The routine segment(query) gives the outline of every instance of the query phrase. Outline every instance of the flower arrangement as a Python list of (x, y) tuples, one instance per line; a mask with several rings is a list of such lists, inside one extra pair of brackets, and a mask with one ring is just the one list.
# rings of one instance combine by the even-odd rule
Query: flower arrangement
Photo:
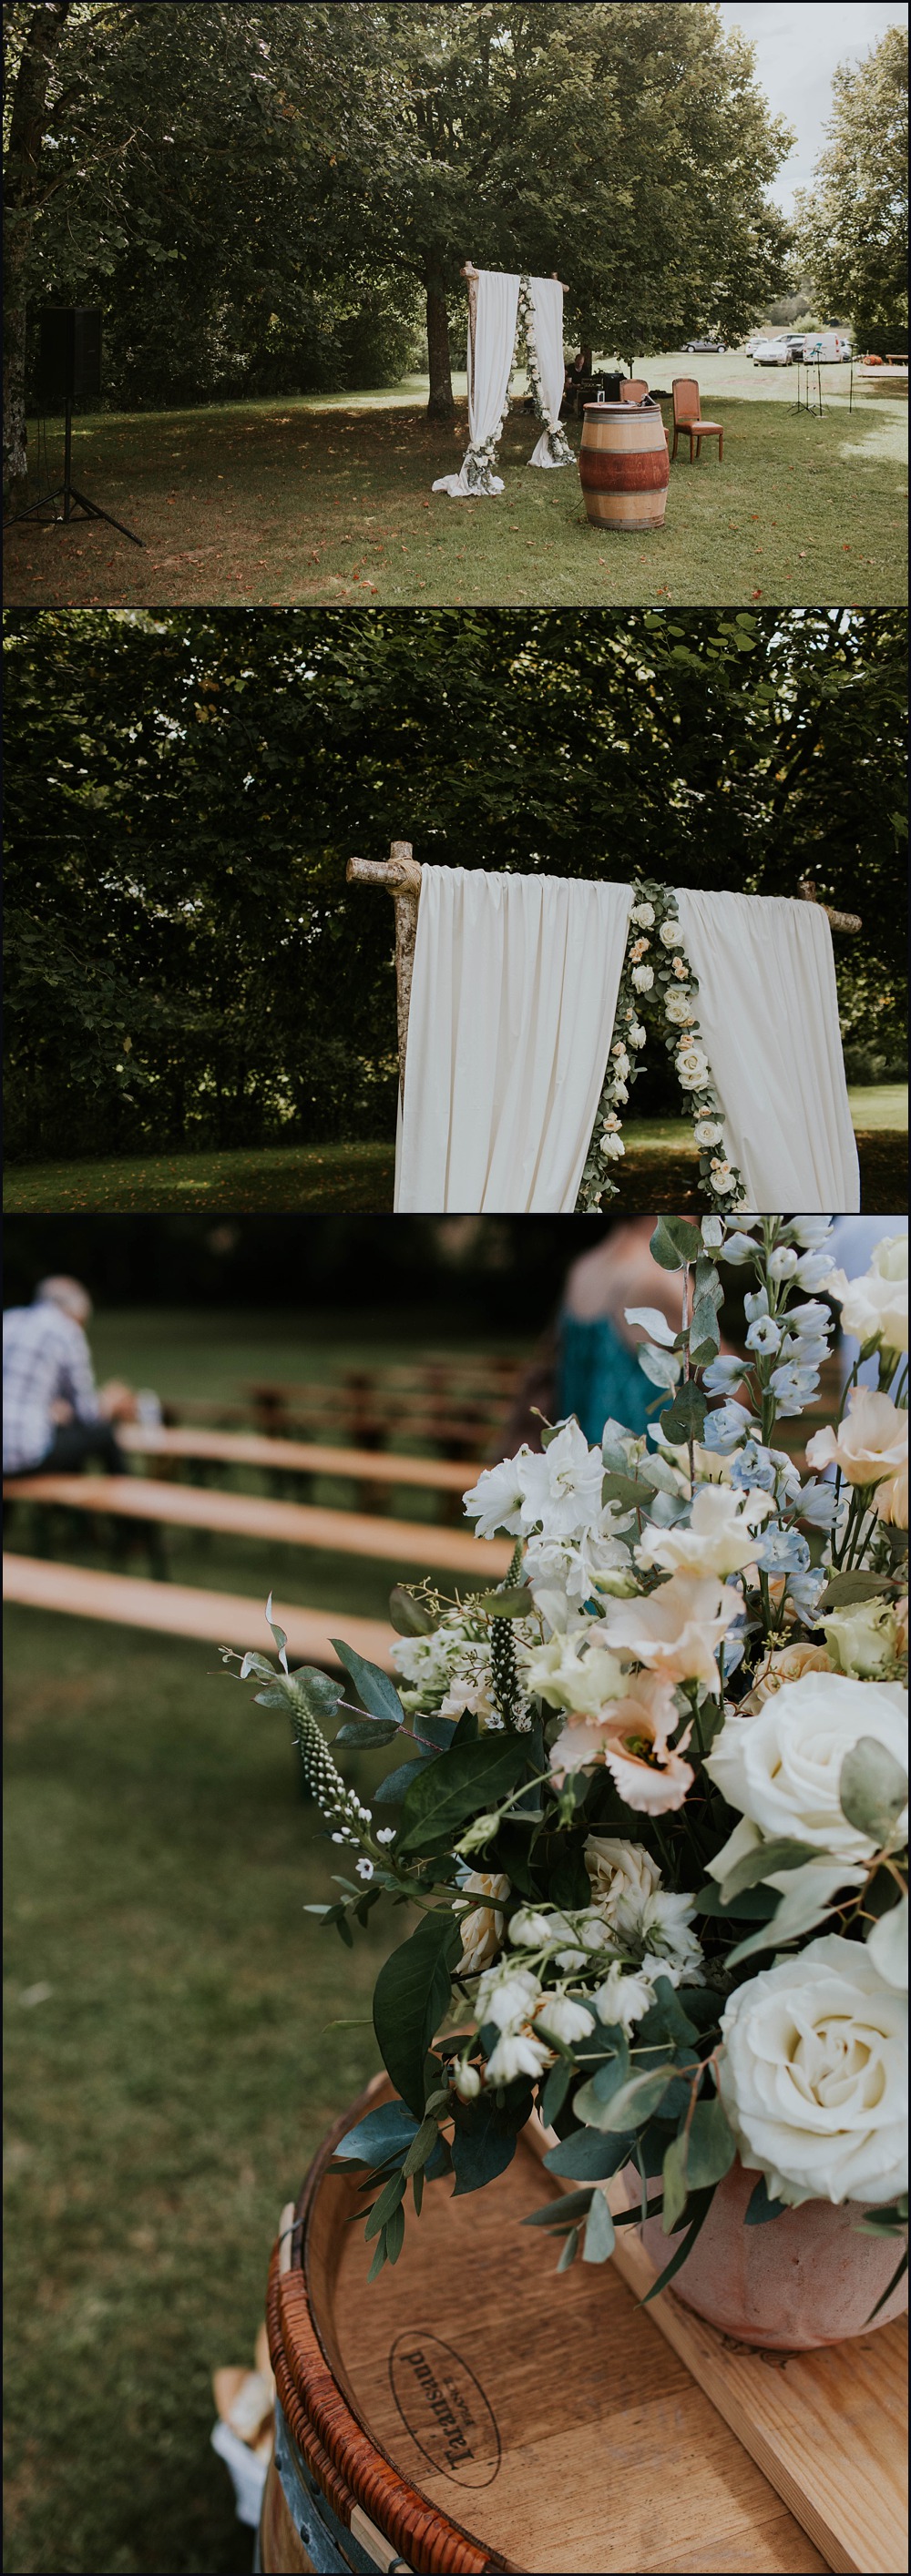
[(468, 446), (463, 462), (463, 471), (469, 491), (479, 495), (494, 495), (501, 488), (493, 476), (503, 427), (509, 411), (509, 383), (524, 340), (528, 378), (536, 416), (547, 430), (550, 453), (555, 465), (573, 464), (573, 455), (558, 415), (555, 419), (545, 407), (537, 349), (535, 311), (528, 276), (521, 276), (519, 288), (516, 335), (503, 409), (497, 426), (484, 441)]
[[(509, 1575), (487, 1593), (447, 1604), (426, 1584), (392, 1594), (398, 1687), (339, 1640), (337, 1653), (360, 1698), (320, 1671), (290, 1672), (278, 1628), (279, 1661), (243, 1656), (263, 1704), (286, 1706), (342, 1868), (336, 1901), (310, 1909), (349, 1942), (382, 1898), (410, 1908), (413, 1927), (380, 1969), (374, 1996), (375, 2035), (396, 2096), (350, 2131), (337, 2153), (364, 2170), (372, 2278), (402, 2250), (408, 2194), (419, 2212), (426, 2179), (451, 2173), (461, 2194), (502, 2173), (533, 2111), (551, 2137), (545, 2164), (572, 2187), (533, 2218), (562, 2238), (559, 2268), (608, 2258), (616, 2227), (660, 2211), (674, 2277), (737, 2158), (751, 2183), (750, 2227), (806, 2202), (863, 2203), (856, 2227), (883, 2236), (907, 2232), (907, 1239), (881, 1243), (866, 1279), (849, 1283), (832, 1265), (829, 1219), (708, 1215), (701, 1223), (659, 1218), (651, 1251), (680, 1281), (680, 1331), (654, 1309), (629, 1310), (659, 1410), (645, 1438), (610, 1420), (596, 1449), (571, 1418), (480, 1476), (465, 1505), (480, 1534), (514, 1539)], [(817, 1392), (836, 1304), (862, 1334), (861, 1357), (878, 1363), (875, 1389), (851, 1375), (834, 1425), (812, 1433), (801, 1470), (775, 1435)], [(344, 1784), (321, 1730), (339, 1714), (338, 1746), (396, 1746), (395, 1763), (368, 1807)], [(746, 1358), (720, 1356), (718, 1257), (745, 1273)], [(636, 2185), (632, 2206), (612, 2216), (604, 2186), (623, 2169)]]
[(577, 1200), (577, 1213), (599, 1214), (605, 1202), (619, 1194), (607, 1165), (624, 1157), (621, 1111), (642, 1065), (639, 1059), (650, 1029), (662, 1038), (685, 1097), (699, 1154), (700, 1183), (710, 1207), (726, 1212), (742, 1204), (745, 1182), (724, 1151), (724, 1116), (700, 1032), (697, 1005), (698, 981), (687, 956), (682, 929), (671, 890), (653, 881), (638, 878), (632, 886), (633, 900), (607, 1069)]

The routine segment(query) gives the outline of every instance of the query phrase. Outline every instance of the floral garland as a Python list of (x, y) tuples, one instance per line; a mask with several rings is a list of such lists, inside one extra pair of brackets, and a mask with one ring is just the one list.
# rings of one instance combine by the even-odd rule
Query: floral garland
[(746, 1203), (742, 1173), (725, 1156), (723, 1148), (723, 1113), (701, 1036), (695, 997), (699, 984), (686, 953), (682, 930), (671, 891), (654, 881), (638, 879), (634, 881), (629, 936), (621, 976), (609, 1061), (576, 1204), (577, 1213), (600, 1214), (604, 1201), (618, 1195), (618, 1189), (604, 1165), (624, 1157), (620, 1111), (629, 1099), (629, 1087), (643, 1067), (633, 1057), (647, 1044), (647, 1019), (661, 1035), (688, 1103), (699, 1154), (700, 1182), (708, 1205), (725, 1213)]
[(525, 342), (528, 379), (537, 418), (547, 430), (550, 453), (556, 465), (573, 464), (573, 454), (558, 416), (555, 420), (544, 405), (537, 349), (534, 305), (528, 276), (521, 276), (519, 288), (516, 334), (504, 405), (498, 425), (483, 442), (470, 445), (464, 457), (462, 469), (469, 491), (491, 495), (496, 491), (493, 476), (503, 428), (509, 409), (511, 380), (521, 343)]

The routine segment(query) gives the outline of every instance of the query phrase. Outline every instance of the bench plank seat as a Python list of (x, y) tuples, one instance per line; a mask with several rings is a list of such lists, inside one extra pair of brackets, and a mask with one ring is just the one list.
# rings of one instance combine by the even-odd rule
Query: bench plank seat
[[(3, 1553), (3, 1600), (35, 1609), (90, 1618), (233, 1647), (273, 1652), (262, 1601), (226, 1593), (139, 1578)], [(275, 1621), (287, 1631), (289, 1658), (339, 1670), (339, 1660), (330, 1642), (330, 1630), (338, 1630), (362, 1657), (391, 1672), (392, 1630), (383, 1622), (367, 1618), (278, 1604)]]
[(470, 1532), (433, 1523), (410, 1523), (247, 1495), (129, 1476), (38, 1474), (5, 1481), (4, 1500), (43, 1502), (90, 1512), (102, 1511), (143, 1521), (160, 1521), (248, 1538), (257, 1538), (418, 1566), (427, 1561), (437, 1567), (493, 1581), (507, 1572), (513, 1551), (509, 1540), (483, 1541)]

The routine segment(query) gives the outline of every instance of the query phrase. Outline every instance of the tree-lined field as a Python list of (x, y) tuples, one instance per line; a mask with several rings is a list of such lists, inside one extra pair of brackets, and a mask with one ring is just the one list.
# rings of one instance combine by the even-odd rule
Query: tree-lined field
[[(386, 1187), (396, 1122), (396, 1031), (391, 909), (385, 896), (344, 883), (348, 856), (385, 857), (391, 839), (409, 838), (421, 860), (619, 879), (638, 871), (666, 883), (796, 896), (804, 877), (816, 881), (820, 899), (861, 918), (860, 933), (834, 940), (849, 1080), (870, 1086), (904, 1078), (906, 993), (901, 928), (906, 619), (874, 611), (591, 611), (581, 634), (573, 611), (418, 609), (405, 619), (377, 604), (370, 609), (13, 614), (7, 622), (7, 1152), (11, 1167), (118, 1163), (287, 1149), (311, 1157), (302, 1204), (311, 1204), (324, 1148), (347, 1149), (324, 1173), (330, 1204), (364, 1205), (356, 1156), (386, 1140)], [(662, 1057), (636, 1084), (636, 1119), (679, 1114)]]

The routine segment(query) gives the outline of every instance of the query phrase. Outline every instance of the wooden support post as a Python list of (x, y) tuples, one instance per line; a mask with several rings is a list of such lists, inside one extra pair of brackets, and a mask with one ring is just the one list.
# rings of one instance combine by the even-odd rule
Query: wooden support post
[(461, 271), (468, 285), (470, 359), (471, 371), (469, 386), (469, 393), (472, 387), (474, 375), (479, 271), (470, 261), (466, 260)]
[(389, 860), (383, 862), (350, 858), (346, 870), (347, 883), (380, 885), (392, 895), (395, 907), (395, 964), (396, 968), (398, 1052), (400, 1093), (404, 1092), (408, 1023), (422, 870), (421, 864), (414, 859), (412, 845), (402, 840), (391, 843)]
[[(858, 935), (862, 928), (862, 919), (859, 915), (842, 912), (829, 906), (823, 906), (833, 932), (848, 936)], [(803, 879), (800, 883), (800, 895), (804, 899), (815, 904), (818, 900), (815, 881)]]

